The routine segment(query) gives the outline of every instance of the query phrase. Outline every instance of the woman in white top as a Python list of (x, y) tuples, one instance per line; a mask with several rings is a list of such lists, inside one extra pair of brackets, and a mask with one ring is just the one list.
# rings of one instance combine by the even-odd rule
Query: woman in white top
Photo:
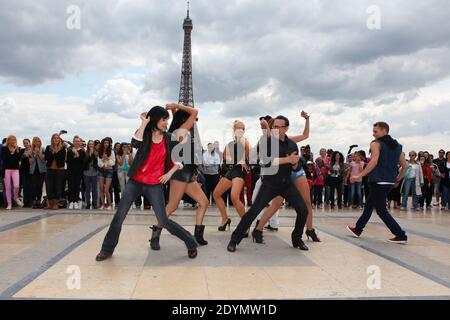
[(113, 210), (111, 199), (111, 195), (109, 191), (112, 182), (113, 174), (113, 167), (115, 164), (115, 155), (112, 149), (112, 139), (106, 136), (101, 142), (99, 150), (98, 159), (99, 174), (98, 175), (98, 181), (100, 189), (100, 210), (104, 210), (104, 200), (106, 195), (108, 205), (107, 210)]
[(407, 203), (410, 191), (412, 190), (413, 200), (413, 210), (417, 211), (419, 210), (418, 199), (422, 194), (421, 187), (424, 183), (424, 179), (421, 165), (416, 160), (417, 154), (414, 150), (409, 153), (409, 158), (408, 168), (404, 178), (401, 190), (402, 190), (402, 205), (400, 210), (405, 211), (407, 207)]
[(206, 196), (209, 202), (212, 197), (212, 193), (220, 180), (220, 176), (219, 171), (221, 163), (221, 157), (215, 149), (214, 143), (208, 143), (207, 149), (203, 154), (203, 163), (200, 168), (205, 178), (206, 188)]

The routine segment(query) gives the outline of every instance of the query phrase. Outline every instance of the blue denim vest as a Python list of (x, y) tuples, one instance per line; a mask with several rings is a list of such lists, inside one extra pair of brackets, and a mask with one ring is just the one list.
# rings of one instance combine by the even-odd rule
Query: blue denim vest
[(368, 182), (389, 182), (394, 183), (398, 173), (397, 165), (399, 161), (402, 150), (402, 145), (400, 144), (394, 149), (389, 148), (384, 142), (378, 141), (381, 147), (379, 159), (377, 165), (372, 172), (369, 173), (368, 178)]

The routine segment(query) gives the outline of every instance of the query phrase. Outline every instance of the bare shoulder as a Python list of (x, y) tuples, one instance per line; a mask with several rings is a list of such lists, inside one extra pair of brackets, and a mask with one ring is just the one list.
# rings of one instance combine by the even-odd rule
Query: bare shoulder
[(374, 148), (375, 148), (379, 149), (381, 146), (379, 141), (375, 140), (373, 140), (370, 144), (371, 149)]

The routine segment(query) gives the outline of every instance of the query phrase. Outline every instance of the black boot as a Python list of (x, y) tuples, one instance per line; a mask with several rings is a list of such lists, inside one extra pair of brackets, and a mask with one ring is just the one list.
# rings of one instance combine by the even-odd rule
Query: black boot
[(200, 245), (206, 245), (209, 243), (204, 239), (203, 235), (204, 235), (205, 226), (203, 225), (197, 225), (196, 224), (194, 233), (197, 243)]
[(237, 243), (233, 240), (230, 240), (229, 245), (228, 243), (227, 250), (230, 252), (235, 252), (236, 250)]
[(291, 235), (291, 239), (293, 247), (304, 251), (308, 251), (309, 249), (304, 243), (302, 239), (301, 240), (301, 235), (296, 234), (294, 231), (293, 231)]
[(263, 236), (263, 232), (255, 228), (252, 233), (253, 242), (255, 242), (259, 244), (263, 244), (264, 243)]
[(160, 250), (160, 247), (159, 242), (162, 229), (155, 225), (154, 225), (151, 227), (152, 231), (152, 235), (150, 241), (149, 239), (150, 245), (152, 250)]
[(306, 235), (309, 240), (310, 238), (314, 241), (312, 242), (321, 242), (320, 238), (318, 238), (317, 233), (316, 235), (315, 229), (310, 229), (312, 230), (306, 230), (305, 235), (306, 233)]

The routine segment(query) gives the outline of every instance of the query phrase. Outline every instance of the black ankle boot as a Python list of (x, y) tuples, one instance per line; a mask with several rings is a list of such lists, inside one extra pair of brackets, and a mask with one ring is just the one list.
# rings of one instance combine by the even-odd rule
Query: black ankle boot
[(197, 243), (200, 245), (206, 245), (209, 243), (203, 238), (204, 234), (205, 226), (203, 225), (197, 225), (196, 224), (194, 233)]
[(291, 238), (292, 244), (294, 248), (297, 248), (304, 251), (308, 251), (309, 249), (304, 243), (300, 236), (297, 233), (293, 232), (292, 231)]
[(228, 243), (227, 250), (230, 252), (235, 252), (236, 250), (237, 243), (235, 241), (231, 240), (230, 239), (229, 245)]
[(314, 241), (312, 242), (321, 242), (320, 238), (318, 238), (317, 233), (316, 235), (315, 229), (310, 229), (312, 230), (306, 230), (306, 232), (305, 233), (309, 240), (310, 238)]
[(255, 228), (252, 233), (253, 242), (255, 242), (259, 244), (263, 244), (264, 243), (263, 236), (263, 232)]
[(162, 229), (155, 225), (154, 225), (151, 227), (152, 231), (152, 235), (150, 241), (149, 239), (150, 245), (152, 250), (160, 250), (160, 247), (159, 242)]

